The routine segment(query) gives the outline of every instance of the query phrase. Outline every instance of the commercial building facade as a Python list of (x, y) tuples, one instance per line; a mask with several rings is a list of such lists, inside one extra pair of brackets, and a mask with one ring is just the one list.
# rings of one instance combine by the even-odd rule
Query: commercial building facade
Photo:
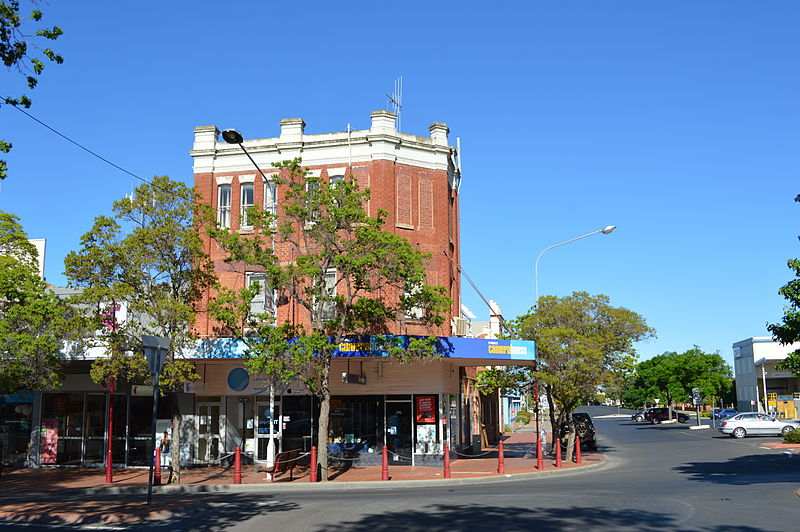
[(786, 418), (796, 418), (800, 409), (800, 378), (793, 375), (791, 371), (777, 369), (778, 364), (790, 354), (800, 348), (800, 342), (783, 346), (771, 337), (752, 337), (733, 344), (734, 366), (736, 385), (737, 407), (739, 411), (755, 411), (775, 413)]

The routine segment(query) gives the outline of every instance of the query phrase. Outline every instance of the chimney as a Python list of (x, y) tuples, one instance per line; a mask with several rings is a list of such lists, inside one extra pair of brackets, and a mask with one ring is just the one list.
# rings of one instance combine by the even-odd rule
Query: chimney
[(435, 122), (429, 126), (429, 130), (431, 134), (431, 138), (436, 146), (437, 145), (448, 146), (448, 135), (450, 131), (445, 123)]
[(214, 150), (219, 136), (219, 129), (215, 126), (199, 126), (194, 129), (195, 136), (192, 150)]
[(302, 142), (302, 139), (304, 132), (305, 123), (302, 118), (288, 118), (280, 121), (281, 132), (280, 137), (280, 142)]
[(396, 122), (397, 116), (392, 112), (385, 110), (379, 110), (371, 113), (372, 122), (370, 130), (371, 133), (384, 134), (389, 134), (393, 135), (397, 133), (396, 126)]

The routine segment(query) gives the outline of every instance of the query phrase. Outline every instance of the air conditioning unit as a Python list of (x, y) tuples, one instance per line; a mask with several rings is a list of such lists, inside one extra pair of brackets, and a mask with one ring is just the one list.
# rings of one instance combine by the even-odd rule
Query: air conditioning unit
[(453, 336), (467, 336), (469, 332), (469, 324), (465, 318), (459, 317), (453, 317), (451, 321), (451, 327)]

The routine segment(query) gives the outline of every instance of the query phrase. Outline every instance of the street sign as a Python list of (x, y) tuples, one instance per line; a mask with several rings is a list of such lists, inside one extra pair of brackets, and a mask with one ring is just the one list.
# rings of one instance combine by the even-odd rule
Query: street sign
[(698, 406), (702, 405), (702, 398), (701, 393), (699, 388), (692, 388), (692, 393), (693, 405)]
[(149, 370), (152, 376), (159, 374), (162, 368), (171, 342), (169, 339), (155, 336), (146, 335), (142, 335), (142, 341)]

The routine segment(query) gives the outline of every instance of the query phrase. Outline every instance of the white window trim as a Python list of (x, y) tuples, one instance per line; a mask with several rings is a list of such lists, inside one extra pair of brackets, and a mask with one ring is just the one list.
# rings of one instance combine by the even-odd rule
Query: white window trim
[[(240, 184), (240, 227), (245, 228), (252, 228), (252, 224), (248, 218), (246, 214), (246, 209), (251, 207), (255, 205), (255, 188), (252, 182), (245, 182)], [(244, 188), (249, 185), (252, 189), (253, 203), (246, 205), (244, 203)]]
[[(220, 226), (226, 228), (230, 228), (231, 222), (232, 185), (228, 184), (222, 184), (217, 187), (218, 202), (217, 200), (217, 221)], [(227, 188), (228, 192), (228, 200), (227, 205), (223, 206), (222, 202), (223, 196), (222, 192), (223, 188)], [(223, 221), (223, 212), (224, 214), (224, 224)]]

